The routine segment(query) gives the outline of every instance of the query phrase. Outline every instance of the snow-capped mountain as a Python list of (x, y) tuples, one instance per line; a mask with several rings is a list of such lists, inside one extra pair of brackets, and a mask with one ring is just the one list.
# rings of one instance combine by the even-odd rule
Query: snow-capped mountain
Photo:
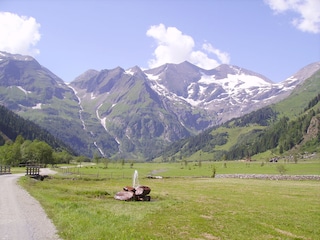
[(120, 67), (114, 69), (94, 70), (87, 70), (68, 85), (31, 57), (0, 52), (0, 103), (15, 111), (21, 115), (35, 121), (57, 137), (68, 143), (78, 152), (91, 157), (94, 153), (109, 157), (117, 157), (141, 159), (152, 158), (167, 145), (181, 139), (200, 132), (207, 128), (276, 102), (288, 96), (294, 88), (320, 69), (320, 63), (314, 63), (304, 68), (281, 83), (275, 83), (260, 74), (235, 66), (225, 64), (211, 70), (205, 70), (187, 62), (176, 64), (166, 64), (157, 68), (147, 70), (143, 70), (136, 66), (126, 70)]
[(291, 77), (281, 83), (274, 83), (266, 77), (248, 70), (235, 66), (223, 64), (212, 70), (205, 70), (197, 67), (188, 62), (184, 62), (180, 64), (167, 64), (158, 68), (144, 71), (153, 90), (159, 94), (174, 101), (178, 101), (187, 103), (194, 108), (205, 110), (216, 121), (212, 124), (220, 123), (234, 117), (237, 117), (254, 110), (278, 101), (289, 95), (295, 86), (296, 86), (312, 75), (316, 71), (320, 69), (320, 63), (311, 64)]
[(165, 143), (159, 139), (169, 142), (173, 142), (177, 140), (199, 132), (211, 126), (245, 114), (280, 100), (287, 96), (294, 88), (298, 84), (314, 73), (320, 66), (310, 67), (309, 75), (295, 75), (294, 82), (290, 81), (293, 77), (281, 83), (275, 83), (260, 74), (235, 66), (223, 65), (211, 70), (204, 70), (188, 62), (184, 62), (180, 64), (166, 64), (157, 68), (145, 70), (136, 67), (125, 70), (119, 67), (111, 70), (103, 70), (99, 72), (90, 70), (81, 75), (70, 84), (75, 90), (83, 105), (84, 111), (96, 116), (101, 124), (108, 133), (116, 138), (119, 145), (120, 152), (127, 152), (131, 149), (144, 151), (146, 144), (160, 147)]

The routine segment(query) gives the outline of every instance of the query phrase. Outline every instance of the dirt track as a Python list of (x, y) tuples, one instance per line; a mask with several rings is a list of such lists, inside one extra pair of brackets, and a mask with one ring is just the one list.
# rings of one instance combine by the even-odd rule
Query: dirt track
[[(25, 174), (8, 174), (6, 175), (0, 175), (0, 240), (44, 240), (42, 239), (51, 240), (58, 240), (59, 238), (55, 227), (46, 214), (39, 203), (17, 184), (17, 179)], [(49, 174), (52, 172), (47, 171), (43, 171), (42, 174)]]

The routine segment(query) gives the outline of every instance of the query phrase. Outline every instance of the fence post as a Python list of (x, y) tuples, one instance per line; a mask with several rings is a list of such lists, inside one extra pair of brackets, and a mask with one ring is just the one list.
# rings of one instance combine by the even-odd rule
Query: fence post
[(11, 172), (11, 166), (9, 165), (0, 165), (0, 174), (12, 173)]

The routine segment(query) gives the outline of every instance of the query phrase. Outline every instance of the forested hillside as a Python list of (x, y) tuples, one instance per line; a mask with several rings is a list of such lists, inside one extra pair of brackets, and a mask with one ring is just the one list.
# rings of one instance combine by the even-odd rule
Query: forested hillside
[(71, 148), (61, 141), (52, 136), (49, 132), (43, 129), (36, 124), (30, 121), (23, 118), (9, 110), (4, 106), (0, 105), (0, 146), (5, 144), (6, 140), (10, 140), (13, 142), (20, 134), (24, 139), (29, 140), (33, 140), (37, 139), (37, 140), (45, 142), (49, 145), (56, 150), (65, 150), (73, 154), (75, 153)]
[[(303, 141), (311, 122), (311, 119), (316, 119), (314, 120), (320, 122), (320, 112), (318, 107), (317, 111), (312, 109), (307, 111), (299, 116), (296, 120), (291, 120), (287, 117), (283, 117), (278, 121), (274, 124), (271, 125), (262, 131), (255, 135), (253, 132), (247, 136), (246, 140), (240, 141), (235, 145), (231, 149), (225, 153), (228, 159), (239, 159), (247, 157), (270, 150), (276, 148), (278, 153), (282, 154), (286, 151), (288, 151), (299, 144)], [(315, 152), (317, 145), (319, 148), (320, 140), (319, 128), (318, 132), (313, 141), (312, 148)]]

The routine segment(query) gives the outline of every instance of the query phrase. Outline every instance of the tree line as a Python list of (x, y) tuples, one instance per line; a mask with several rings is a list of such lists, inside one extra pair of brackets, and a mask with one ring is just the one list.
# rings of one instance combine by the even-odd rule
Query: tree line
[(3, 145), (8, 139), (15, 140), (20, 134), (24, 138), (32, 141), (36, 139), (40, 141), (46, 142), (48, 144), (53, 148), (60, 151), (64, 150), (70, 153), (75, 155), (75, 152), (68, 145), (56, 138), (46, 130), (42, 128), (33, 122), (23, 118), (8, 109), (2, 105), (0, 105), (0, 134), (0, 145)]
[(311, 100), (308, 104), (308, 105), (304, 110), (305, 112), (315, 106), (320, 100), (320, 92), (318, 95)]
[(8, 141), (2, 146), (0, 146), (0, 164), (3, 165), (19, 166), (30, 165), (41, 165), (45, 167), (49, 164), (54, 165), (52, 164), (65, 163), (69, 163), (74, 156), (69, 153), (65, 150), (59, 151), (55, 151), (50, 145), (43, 141), (36, 139), (32, 141), (30, 140), (26, 140), (19, 134), (15, 140), (16, 141)]

